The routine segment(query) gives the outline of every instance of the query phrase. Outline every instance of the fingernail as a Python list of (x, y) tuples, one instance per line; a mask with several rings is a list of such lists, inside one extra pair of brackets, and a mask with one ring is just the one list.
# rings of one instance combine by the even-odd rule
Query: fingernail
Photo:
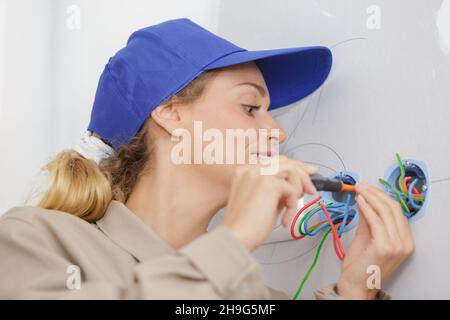
[(357, 182), (356, 189), (358, 191), (362, 191), (366, 189), (367, 189), (368, 185), (367, 184), (363, 182), (359, 182), (358, 184)]
[(308, 172), (312, 174), (313, 174), (317, 173), (318, 169), (317, 167), (309, 165), (307, 165)]
[(315, 184), (310, 183), (308, 186), (308, 187), (306, 191), (306, 193), (307, 193), (313, 196), (317, 195), (317, 190), (315, 186), (313, 185)]
[(366, 202), (363, 196), (361, 195), (357, 195), (356, 197), (356, 201), (360, 203), (361, 204), (365, 204)]

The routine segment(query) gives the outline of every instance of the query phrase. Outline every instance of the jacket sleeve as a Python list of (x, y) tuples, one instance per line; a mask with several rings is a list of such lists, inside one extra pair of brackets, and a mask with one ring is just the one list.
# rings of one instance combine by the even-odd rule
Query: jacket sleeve
[[(134, 271), (134, 282), (124, 287), (116, 285), (107, 279), (91, 281), (82, 281), (79, 288), (72, 289), (68, 283), (67, 267), (77, 263), (65, 254), (64, 247), (58, 244), (31, 223), (25, 220), (12, 218), (3, 220), (0, 224), (0, 298), (13, 299), (270, 299), (273, 293), (263, 282), (260, 266), (243, 245), (225, 226), (220, 226), (207, 234), (203, 235), (184, 247), (176, 253), (157, 257), (137, 264)], [(83, 280), (83, 270), (80, 276)]]
[[(314, 293), (315, 296), (317, 300), (343, 300), (347, 299), (343, 297), (338, 294), (336, 288), (336, 284), (333, 284), (326, 287), (319, 289), (317, 289)], [(375, 300), (390, 300), (391, 296), (387, 293), (383, 291), (380, 290), (375, 297)]]
[(140, 264), (136, 269), (136, 274), (139, 280), (142, 295), (146, 298), (156, 297), (164, 299), (171, 299), (175, 298), (188, 299), (270, 299), (270, 291), (263, 282), (260, 266), (243, 245), (226, 226), (220, 226), (209, 233), (201, 236), (180, 250), (178, 255), (170, 255)]

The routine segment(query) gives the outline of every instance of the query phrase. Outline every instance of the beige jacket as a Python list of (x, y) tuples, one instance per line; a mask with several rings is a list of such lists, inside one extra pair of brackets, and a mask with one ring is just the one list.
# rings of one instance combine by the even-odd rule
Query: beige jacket
[[(238, 239), (225, 226), (220, 226), (176, 251), (160, 238), (122, 203), (112, 200), (103, 218), (95, 223), (90, 223), (64, 212), (28, 206), (12, 208), (0, 218), (0, 298), (13, 299), (231, 299), (289, 299), (285, 294), (267, 287), (263, 282), (260, 266)], [(316, 291), (316, 297), (320, 299), (339, 299), (332, 287)]]

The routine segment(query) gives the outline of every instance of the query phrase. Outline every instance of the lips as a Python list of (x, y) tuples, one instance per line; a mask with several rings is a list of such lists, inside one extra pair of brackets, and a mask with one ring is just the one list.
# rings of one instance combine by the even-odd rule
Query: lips
[(277, 154), (276, 152), (272, 151), (268, 150), (270, 151), (264, 152), (256, 152), (252, 153), (252, 155), (256, 155), (258, 157), (264, 157), (264, 158), (276, 156)]

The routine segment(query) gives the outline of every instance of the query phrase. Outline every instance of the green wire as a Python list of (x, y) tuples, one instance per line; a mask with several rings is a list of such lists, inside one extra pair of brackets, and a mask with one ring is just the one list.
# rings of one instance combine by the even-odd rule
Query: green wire
[(323, 245), (327, 237), (330, 233), (332, 229), (331, 230), (331, 226), (325, 233), (319, 244), (313, 261), (310, 267), (307, 272), (303, 278), (301, 283), (298, 288), (292, 300), (296, 300), (302, 290), (304, 286), (315, 266), (317, 262)]
[(408, 197), (407, 191), (405, 190), (402, 182), (405, 177), (405, 169), (402, 161), (399, 154), (397, 153), (396, 152), (396, 157), (400, 170), (401, 173), (399, 178), (398, 180), (398, 184), (400, 189), (405, 197)]
[[(298, 228), (299, 233), (303, 236), (304, 236), (308, 235), (304, 232), (303, 231), (301, 227), (306, 219), (313, 213), (311, 212), (315, 210), (318, 208), (319, 204), (316, 204), (303, 216), (299, 223)], [(318, 226), (316, 227), (311, 229), (310, 232), (314, 232), (318, 227), (322, 227), (323, 226)], [(330, 201), (330, 202), (325, 203), (325, 207), (326, 206), (333, 204), (334, 203)]]
[[(332, 230), (331, 226), (324, 234), (319, 244), (313, 261), (307, 272), (304, 276), (292, 300), (296, 300), (301, 292), (305, 284), (310, 276), (316, 265), (324, 243), (328, 236)], [(408, 216), (410, 215), (410, 211), (408, 207), (402, 198), (400, 194), (395, 188), (394, 186), (384, 179), (380, 178), (379, 182), (386, 186), (394, 193), (402, 207), (406, 211)], [(408, 197), (407, 191), (404, 189), (402, 181), (405, 177), (405, 169), (402, 161), (399, 154), (396, 152), (396, 157), (400, 170), (400, 176), (398, 180), (398, 184), (402, 193), (403, 193), (405, 197)], [(311, 215), (314, 210), (316, 210), (318, 205), (316, 205), (307, 212), (302, 218), (298, 226), (298, 230), (301, 235), (306, 236), (307, 234), (303, 231), (301, 227), (306, 219)], [(424, 199), (413, 197), (414, 200), (419, 201), (424, 201)], [(317, 226), (312, 228), (311, 232), (315, 231), (315, 230), (322, 226)], [(324, 205), (327, 206), (334, 203), (333, 202), (329, 202)]]
[(397, 190), (387, 181), (381, 178), (378, 181), (389, 188), (396, 196), (398, 200), (402, 206), (404, 210), (408, 213), (409, 216), (410, 212), (410, 211), (406, 204), (401, 197)]
[(318, 206), (314, 206), (302, 217), (298, 226), (298, 230), (299, 232), (302, 236), (306, 236), (307, 234), (304, 232), (303, 231), (301, 227), (303, 224), (306, 218), (310, 216), (312, 213), (317, 207)]
[(422, 198), (421, 198), (414, 196), (411, 198), (416, 202), (422, 202), (426, 199)]

